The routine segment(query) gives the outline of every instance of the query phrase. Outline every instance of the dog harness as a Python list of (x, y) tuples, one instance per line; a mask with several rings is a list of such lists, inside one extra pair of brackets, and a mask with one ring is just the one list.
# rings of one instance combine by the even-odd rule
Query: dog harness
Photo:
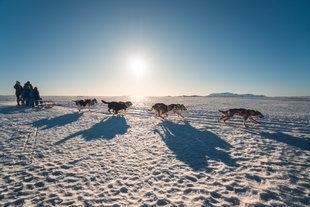
[[(157, 104), (157, 105), (160, 109), (163, 105), (161, 104)], [(167, 110), (169, 113), (169, 106), (167, 104)]]
[(239, 112), (238, 113), (242, 114), (244, 112), (248, 112), (248, 110), (241, 109), (237, 111)]

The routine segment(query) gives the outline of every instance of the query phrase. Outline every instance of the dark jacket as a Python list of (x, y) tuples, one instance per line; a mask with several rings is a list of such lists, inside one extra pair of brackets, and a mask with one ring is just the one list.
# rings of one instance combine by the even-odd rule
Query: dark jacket
[(29, 98), (30, 89), (29, 86), (25, 84), (22, 91), (22, 96), (25, 98)]
[(38, 89), (35, 87), (33, 91), (34, 95), (34, 100), (40, 100), (40, 97)]
[(16, 96), (20, 96), (21, 94), (23, 89), (21, 85), (19, 84), (15, 84), (14, 87), (16, 91), (15, 92)]

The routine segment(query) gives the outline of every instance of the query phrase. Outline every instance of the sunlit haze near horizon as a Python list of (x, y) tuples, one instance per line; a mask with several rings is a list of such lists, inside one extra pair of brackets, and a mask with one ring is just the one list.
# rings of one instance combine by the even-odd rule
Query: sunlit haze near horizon
[(123, 0), (97, 1), (63, 0), (31, 0), (27, 1), (7, 0), (0, 0), (0, 95), (14, 95), (13, 86), (17, 80), (23, 84), (27, 81), (38, 87), (41, 95), (104, 96), (146, 96), (207, 95), (213, 93), (231, 92), (241, 94), (247, 93), (271, 96), (310, 96), (310, 0), (258, 0), (248, 1), (212, 0), (185, 0), (127, 1)]

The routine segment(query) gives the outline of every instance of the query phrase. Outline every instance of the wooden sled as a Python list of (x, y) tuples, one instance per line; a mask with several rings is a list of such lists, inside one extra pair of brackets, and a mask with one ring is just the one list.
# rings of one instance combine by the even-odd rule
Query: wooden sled
[(50, 100), (41, 100), (37, 101), (40, 103), (37, 105), (36, 106), (36, 107), (41, 108), (51, 108), (55, 106), (56, 105), (55, 102), (54, 102)]

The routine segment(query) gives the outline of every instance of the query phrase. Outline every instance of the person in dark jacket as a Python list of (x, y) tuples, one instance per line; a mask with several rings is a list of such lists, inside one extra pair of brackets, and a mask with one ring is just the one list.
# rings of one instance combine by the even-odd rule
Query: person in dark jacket
[(37, 107), (39, 103), (39, 100), (41, 100), (38, 89), (37, 88), (36, 86), (33, 90), (35, 104)]
[(20, 106), (20, 102), (23, 102), (22, 97), (22, 90), (23, 90), (22, 86), (21, 86), (19, 81), (16, 81), (16, 84), (14, 85), (15, 93), (17, 101), (17, 105)]
[[(24, 101), (25, 99), (26, 104), (25, 102), (26, 106), (30, 106), (30, 91), (33, 90), (30, 81), (27, 81), (24, 85), (22, 93), (23, 99)], [(24, 105), (24, 102), (23, 103)]]
[(29, 95), (29, 105), (30, 107), (34, 107), (34, 91), (33, 87), (28, 87), (30, 88)]

